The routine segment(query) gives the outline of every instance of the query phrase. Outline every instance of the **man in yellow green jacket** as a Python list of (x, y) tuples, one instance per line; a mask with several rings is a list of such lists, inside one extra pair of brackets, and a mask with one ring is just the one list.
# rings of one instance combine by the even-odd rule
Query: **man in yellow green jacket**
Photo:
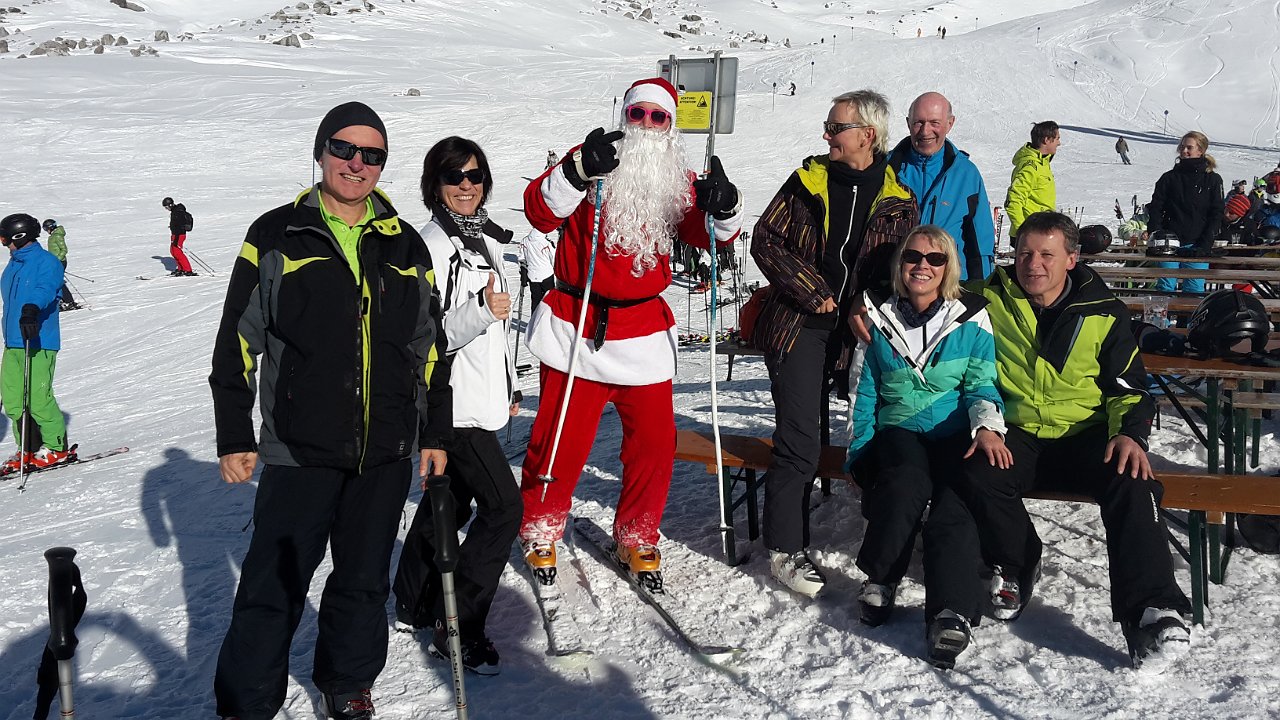
[(1031, 141), (1020, 148), (1013, 157), (1012, 162), (1014, 167), (1005, 202), (1005, 209), (1010, 221), (1010, 238), (1016, 240), (1019, 228), (1025, 219), (1034, 212), (1053, 211), (1056, 207), (1056, 188), (1054, 176), (1050, 164), (1061, 143), (1059, 127), (1055, 121), (1045, 121), (1034, 124), (1031, 131)]
[(1135, 668), (1158, 672), (1190, 646), (1185, 616), (1191, 607), (1174, 578), (1164, 524), (1157, 510), (1163, 489), (1154, 478), (1147, 455), (1147, 440), (1155, 408), (1146, 388), (1146, 374), (1130, 326), (1128, 311), (1091, 268), (1077, 263), (1079, 235), (1074, 222), (1059, 212), (1038, 212), (1027, 217), (1020, 227), (1013, 268), (997, 268), (981, 289), (987, 300), (995, 340), (998, 387), (1005, 402), (1006, 444), (1014, 458), (1008, 470), (979, 463), (966, 465), (962, 492), (978, 525), (984, 559), (993, 566), (991, 593), (993, 617), (1014, 621), (1025, 607), (1039, 574), (1041, 543), (1021, 498), (1034, 489), (1044, 489), (1091, 495), (1099, 505), (1106, 533), (1114, 620), (1121, 622)]

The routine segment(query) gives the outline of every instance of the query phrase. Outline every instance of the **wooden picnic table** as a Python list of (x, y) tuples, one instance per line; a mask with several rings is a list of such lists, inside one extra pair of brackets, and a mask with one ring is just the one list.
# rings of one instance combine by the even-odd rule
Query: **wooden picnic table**
[[(1254, 245), (1235, 244), (1216, 247), (1220, 250), (1225, 250), (1229, 255), (1242, 256), (1247, 256), (1275, 250), (1274, 246)], [(1114, 243), (1106, 249), (1108, 253), (1121, 253), (1141, 256), (1145, 256), (1146, 245), (1126, 245)]]
[[(1280, 377), (1280, 368), (1252, 365), (1219, 358), (1175, 357), (1143, 352), (1142, 359), (1146, 370), (1207, 451), (1207, 472), (1217, 474), (1222, 464), (1227, 474), (1244, 473), (1246, 469), (1246, 439), (1249, 435), (1250, 419), (1247, 414), (1250, 408), (1274, 408), (1280, 405), (1280, 398), (1271, 391), (1258, 393), (1255, 389), (1269, 390)], [(1209, 580), (1221, 583), (1231, 548), (1221, 548), (1221, 526), (1215, 526), (1208, 539)], [(1183, 403), (1189, 399), (1203, 405), (1204, 433)], [(1204, 378), (1205, 388), (1203, 394), (1186, 383), (1188, 378)], [(1255, 419), (1254, 463), (1257, 461), (1257, 432), (1260, 419)], [(1231, 529), (1234, 519), (1228, 515), (1224, 524)]]
[[(1179, 279), (1199, 279), (1227, 283), (1280, 283), (1280, 268), (1270, 269), (1224, 269), (1210, 268), (1206, 269), (1184, 268), (1105, 266), (1090, 266), (1108, 283), (1120, 281), (1150, 281), (1164, 278)], [(1191, 262), (1178, 257), (1177, 262)]]
[(1149, 257), (1142, 253), (1136, 253), (1108, 251), (1100, 254), (1083, 254), (1079, 257), (1086, 262), (1091, 264), (1095, 262), (1132, 262), (1136, 261), (1151, 262), (1177, 261), (1182, 262), (1207, 262), (1211, 267), (1240, 268), (1280, 269), (1280, 257), (1253, 257), (1235, 256), (1183, 258), (1163, 258)]

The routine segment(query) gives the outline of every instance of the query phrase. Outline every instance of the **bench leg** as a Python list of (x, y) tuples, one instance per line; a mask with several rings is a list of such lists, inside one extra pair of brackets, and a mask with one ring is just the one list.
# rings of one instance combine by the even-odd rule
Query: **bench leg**
[(735, 355), (730, 354), (727, 358), (727, 371), (726, 382), (732, 381), (732, 376), (735, 358)]
[(1191, 586), (1191, 595), (1193, 619), (1193, 623), (1204, 626), (1204, 608), (1206, 600), (1205, 561), (1204, 514), (1200, 511), (1191, 511), (1188, 516), (1188, 549), (1190, 553)]
[(748, 469), (745, 477), (746, 491), (746, 502), (748, 517), (749, 540), (754, 541), (760, 536), (759, 512), (757, 502), (757, 492), (758, 484), (755, 469)]
[(1220, 416), (1219, 395), (1219, 379), (1210, 377), (1206, 379), (1206, 423), (1207, 429), (1206, 438), (1207, 462), (1209, 474), (1216, 474), (1219, 470), (1219, 444), (1221, 439), (1219, 435), (1219, 420)]
[(735, 567), (738, 563), (736, 551), (736, 541), (733, 523), (732, 480), (729, 468), (725, 468), (719, 479), (722, 485), (720, 513), (722, 540), (722, 548), (727, 564)]

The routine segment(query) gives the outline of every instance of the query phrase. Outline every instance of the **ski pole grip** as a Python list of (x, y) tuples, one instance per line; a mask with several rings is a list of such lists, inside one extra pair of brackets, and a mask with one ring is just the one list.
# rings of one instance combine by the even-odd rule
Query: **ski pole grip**
[(450, 488), (450, 479), (446, 474), (428, 477), (427, 488), (431, 505), (435, 535), (434, 542), (435, 550), (434, 561), (438, 569), (443, 573), (452, 572), (458, 563), (459, 545), (457, 535), (456, 510), (455, 500)]
[(77, 551), (67, 547), (54, 547), (43, 553), (49, 565), (50, 578), (48, 596), (50, 623), (50, 637), (46, 645), (56, 660), (60, 661), (72, 659), (78, 640), (74, 632), (75, 624), (73, 605), (73, 587), (76, 567), (73, 561)]

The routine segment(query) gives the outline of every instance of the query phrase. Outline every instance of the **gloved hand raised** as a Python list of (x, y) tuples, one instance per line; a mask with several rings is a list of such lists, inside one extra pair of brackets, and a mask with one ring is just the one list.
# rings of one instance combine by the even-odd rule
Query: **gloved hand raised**
[(737, 189), (728, 179), (717, 156), (712, 156), (709, 174), (704, 178), (695, 180), (693, 184), (697, 207), (717, 219), (726, 219), (733, 216), (739, 204), (739, 194)]
[(621, 130), (605, 133), (603, 128), (598, 127), (589, 134), (581, 146), (573, 154), (569, 161), (563, 164), (565, 176), (576, 189), (584, 190), (592, 179), (600, 177), (616, 169), (619, 163), (616, 154), (616, 149), (613, 144), (625, 136)]
[(39, 335), (40, 323), (38, 316), (39, 309), (36, 305), (28, 303), (23, 306), (20, 317), (19, 324), (21, 335), (25, 342), (36, 339)]

